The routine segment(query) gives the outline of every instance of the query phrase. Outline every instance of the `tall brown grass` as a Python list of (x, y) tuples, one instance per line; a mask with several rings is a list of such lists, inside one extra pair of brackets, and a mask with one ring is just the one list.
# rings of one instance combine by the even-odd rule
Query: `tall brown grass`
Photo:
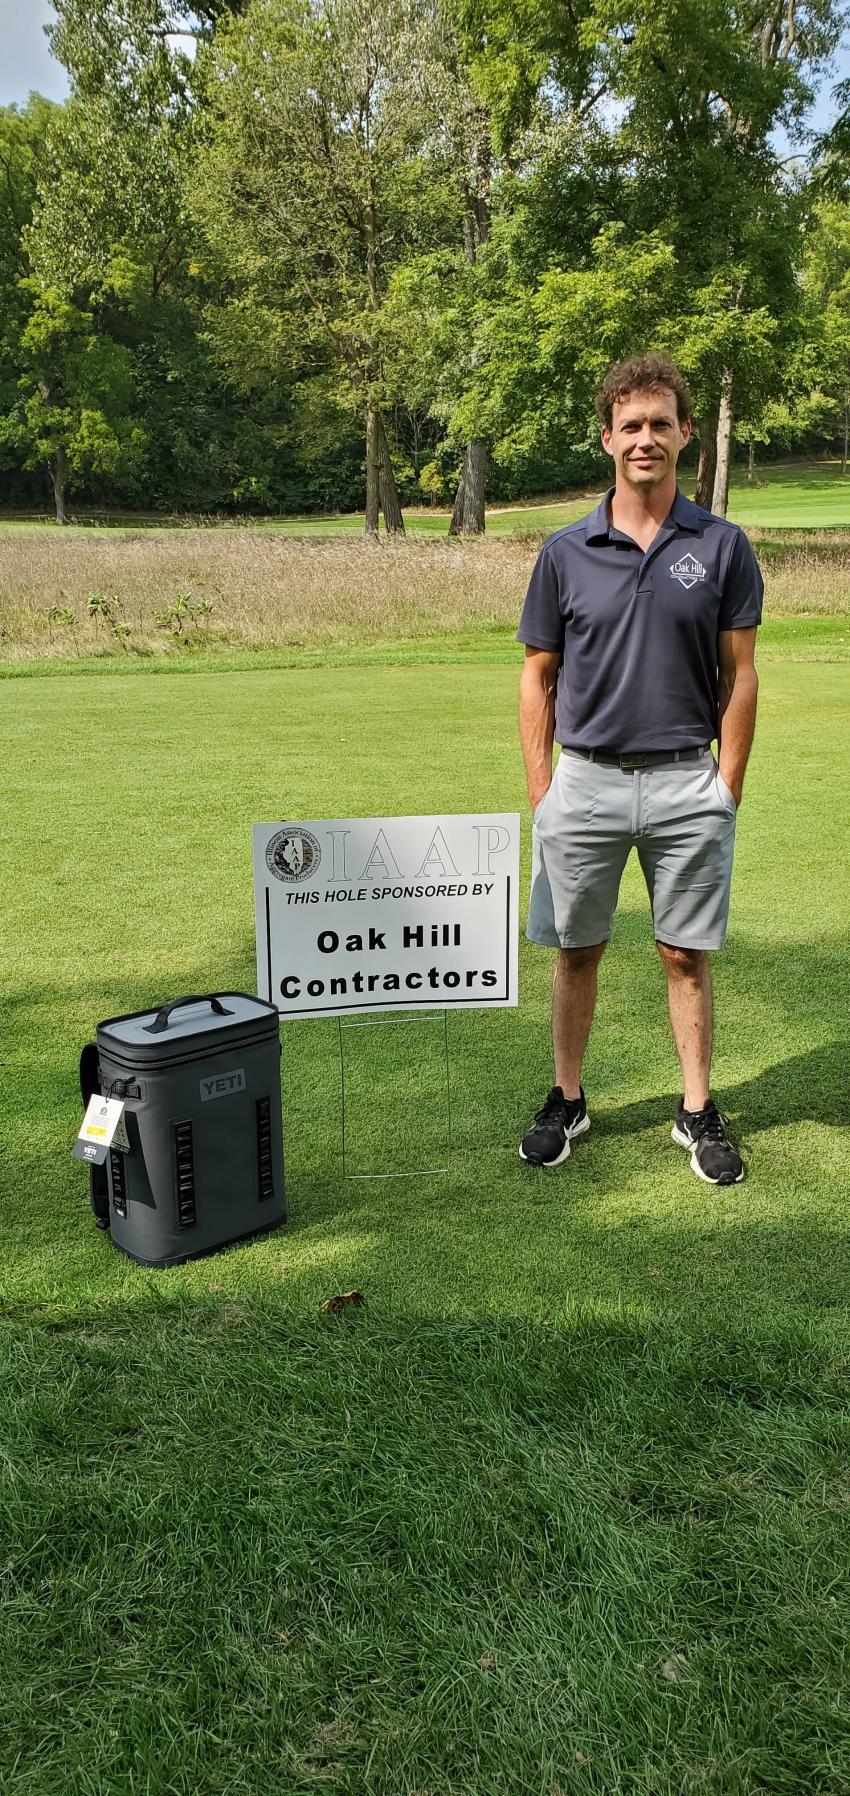
[[(221, 646), (318, 648), (514, 628), (543, 533), (478, 541), (435, 540), (370, 541), (344, 537), (320, 542), (289, 539), (269, 531), (186, 529), (117, 537), (0, 532), (0, 660), (174, 653), (186, 641)], [(797, 544), (756, 530), (748, 532), (762, 557), (768, 614), (824, 615), (850, 612), (850, 533), (813, 533)]]

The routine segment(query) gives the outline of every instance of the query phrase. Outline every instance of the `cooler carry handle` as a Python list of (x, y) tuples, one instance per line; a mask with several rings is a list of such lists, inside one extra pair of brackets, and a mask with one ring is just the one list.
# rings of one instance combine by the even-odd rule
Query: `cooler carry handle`
[(153, 1023), (143, 1026), (146, 1032), (155, 1033), (164, 1032), (167, 1028), (171, 1013), (181, 1006), (197, 1003), (209, 1003), (216, 1014), (224, 1016), (235, 1014), (223, 1005), (218, 997), (210, 994), (184, 996), (162, 1006), (158, 1012)]

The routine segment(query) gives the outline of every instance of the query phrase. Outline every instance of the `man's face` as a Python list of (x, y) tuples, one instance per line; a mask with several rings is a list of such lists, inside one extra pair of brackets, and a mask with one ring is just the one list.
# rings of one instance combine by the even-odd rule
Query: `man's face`
[(601, 436), (603, 447), (614, 459), (618, 482), (645, 491), (660, 485), (675, 468), (679, 454), (691, 434), (690, 422), (679, 423), (675, 395), (670, 389), (663, 388), (656, 392), (635, 392), (613, 405), (611, 430), (602, 427)]

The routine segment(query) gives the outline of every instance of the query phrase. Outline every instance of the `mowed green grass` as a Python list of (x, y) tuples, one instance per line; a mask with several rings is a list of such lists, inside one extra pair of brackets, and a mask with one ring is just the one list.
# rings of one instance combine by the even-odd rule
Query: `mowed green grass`
[[(548, 954), (522, 943), (520, 1009), (449, 1017), (454, 1147), (448, 1176), (367, 1184), (341, 1178), (337, 1025), (285, 1025), (283, 1079), (290, 1222), (277, 1235), (185, 1267), (157, 1273), (131, 1266), (92, 1225), (71, 1144), (78, 1122), (76, 1055), (99, 1019), (189, 991), (254, 987), (250, 823), (273, 818), (526, 808), (515, 728), (516, 667), (467, 663), (10, 680), (3, 685), (5, 1008), (4, 1279), (2, 1333), (4, 1657), (0, 1725), (4, 1788), (16, 1796), (307, 1796), (316, 1791), (379, 1796), (849, 1796), (850, 1535), (847, 1156), (848, 677), (846, 664), (765, 660), (759, 729), (740, 817), (730, 936), (718, 957), (715, 1089), (750, 1168), (742, 1187), (715, 1191), (696, 1180), (668, 1136), (679, 1082), (641, 875), (628, 867), (585, 1071), (592, 1130), (557, 1172), (523, 1166), (516, 1138), (549, 1085)], [(350, 1039), (364, 1153), (410, 1166), (439, 1140), (437, 1032), (426, 1025), (397, 1059)], [(356, 1286), (364, 1309), (326, 1317), (322, 1300)]]
[[(840, 459), (825, 461), (767, 463), (757, 469), (755, 484), (748, 483), (745, 467), (734, 467), (730, 483), (728, 517), (745, 526), (769, 529), (801, 529), (846, 528), (850, 522), (850, 471), (842, 474)], [(487, 507), (486, 532), (494, 537), (540, 531), (551, 532), (585, 515), (607, 487), (602, 479), (582, 492), (563, 500)], [(363, 513), (256, 518), (223, 527), (267, 528), (290, 537), (309, 538), (363, 533)], [(65, 525), (65, 535), (104, 528), (124, 534), (179, 526), (179, 519), (159, 520), (154, 516), (117, 516), (105, 526), (89, 521)], [(406, 530), (412, 535), (446, 535), (451, 508), (405, 510)], [(30, 533), (56, 527), (47, 513), (43, 519), (0, 518), (0, 530)], [(693, 498), (696, 471), (689, 469), (681, 473), (681, 489)], [(73, 501), (68, 514), (74, 519)]]

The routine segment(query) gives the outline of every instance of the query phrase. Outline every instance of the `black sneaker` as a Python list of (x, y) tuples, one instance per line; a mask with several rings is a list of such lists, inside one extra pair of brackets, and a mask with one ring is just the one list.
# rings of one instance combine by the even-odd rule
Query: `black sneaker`
[(590, 1126), (583, 1088), (577, 1100), (565, 1099), (562, 1089), (558, 1085), (549, 1092), (542, 1108), (536, 1113), (533, 1124), (523, 1137), (519, 1150), (520, 1156), (529, 1163), (544, 1166), (558, 1165), (570, 1155), (570, 1139), (587, 1131)]
[(711, 1098), (702, 1110), (692, 1112), (684, 1110), (684, 1100), (680, 1098), (671, 1135), (674, 1142), (692, 1150), (690, 1164), (693, 1171), (704, 1181), (726, 1186), (744, 1180), (744, 1167), (740, 1155), (726, 1137), (724, 1119)]

